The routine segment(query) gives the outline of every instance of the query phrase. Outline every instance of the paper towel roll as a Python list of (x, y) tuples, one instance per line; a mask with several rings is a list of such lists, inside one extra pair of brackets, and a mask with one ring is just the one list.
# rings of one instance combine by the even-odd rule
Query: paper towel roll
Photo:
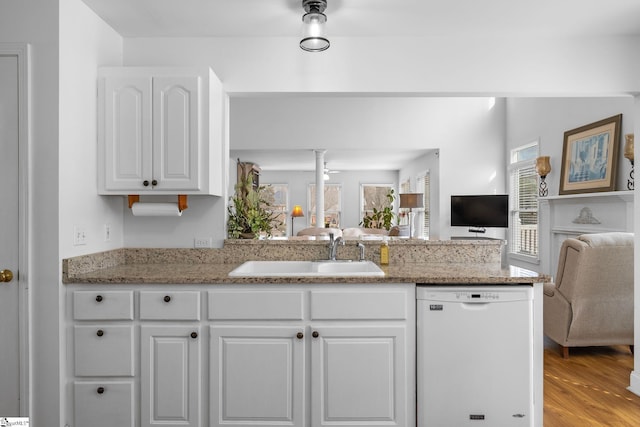
[(180, 211), (177, 203), (147, 203), (137, 202), (133, 204), (131, 209), (134, 216), (181, 216), (182, 212)]

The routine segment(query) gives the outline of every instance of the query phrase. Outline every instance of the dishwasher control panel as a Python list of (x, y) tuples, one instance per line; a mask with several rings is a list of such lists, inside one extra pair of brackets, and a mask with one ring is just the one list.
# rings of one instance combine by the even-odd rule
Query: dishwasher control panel
[(417, 291), (417, 299), (421, 299), (435, 301), (450, 302), (467, 303), (500, 302), (524, 300), (530, 299), (531, 287), (523, 286), (503, 286), (499, 288), (489, 288), (475, 289), (468, 287), (455, 289), (429, 286), (418, 286)]

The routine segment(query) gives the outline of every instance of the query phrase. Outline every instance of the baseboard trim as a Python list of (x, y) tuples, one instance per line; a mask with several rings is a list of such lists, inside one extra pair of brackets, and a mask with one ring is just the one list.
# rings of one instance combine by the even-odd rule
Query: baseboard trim
[(633, 393), (639, 396), (640, 396), (640, 372), (639, 372), (635, 370), (630, 374), (630, 385), (627, 389)]

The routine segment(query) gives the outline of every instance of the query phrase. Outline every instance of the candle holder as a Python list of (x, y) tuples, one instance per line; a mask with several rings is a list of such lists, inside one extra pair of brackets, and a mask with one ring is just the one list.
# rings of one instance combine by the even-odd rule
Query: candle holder
[(631, 165), (631, 169), (627, 183), (627, 190), (634, 190), (634, 134), (626, 134), (625, 138), (624, 157), (630, 160)]
[(539, 197), (546, 197), (548, 194), (548, 190), (546, 180), (545, 182), (546, 176), (551, 172), (550, 157), (548, 156), (541, 156), (536, 159), (536, 171), (540, 177), (539, 192)]

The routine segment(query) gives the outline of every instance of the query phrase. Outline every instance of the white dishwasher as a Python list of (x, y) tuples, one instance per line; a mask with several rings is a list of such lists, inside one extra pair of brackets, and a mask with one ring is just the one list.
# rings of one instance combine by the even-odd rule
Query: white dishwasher
[(498, 426), (534, 426), (533, 401), (533, 290), (531, 286), (519, 285), (481, 286), (417, 286), (417, 402), (418, 427)]

